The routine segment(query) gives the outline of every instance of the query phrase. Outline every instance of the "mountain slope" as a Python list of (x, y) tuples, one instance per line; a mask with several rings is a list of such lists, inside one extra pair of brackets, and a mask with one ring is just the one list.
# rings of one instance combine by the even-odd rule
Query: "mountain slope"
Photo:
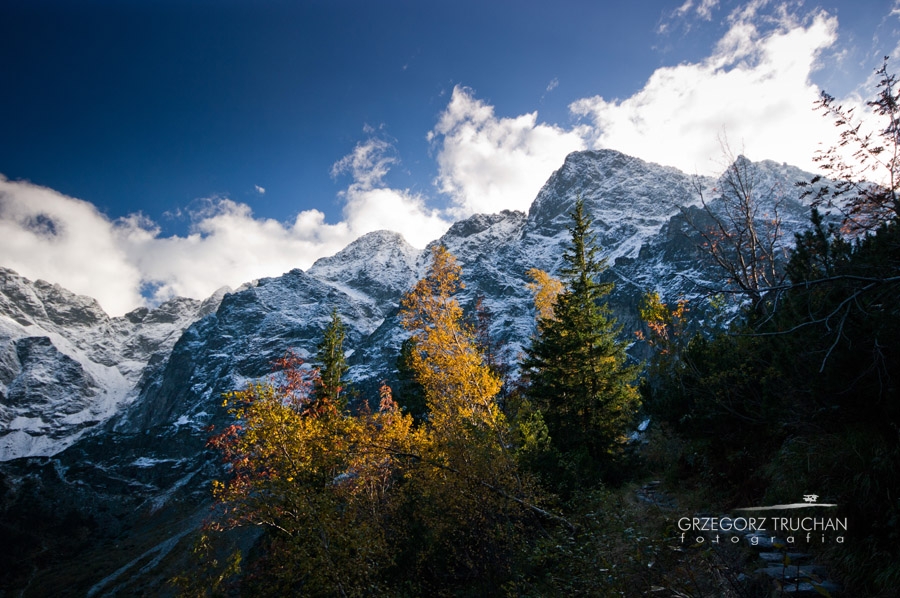
[(144, 376), (166, 358), (183, 331), (195, 320), (215, 310), (224, 290), (203, 302), (182, 298), (173, 299), (154, 309), (140, 308), (120, 318), (109, 318), (94, 299), (76, 295), (56, 285), (41, 281), (31, 282), (10, 269), (0, 268), (0, 460), (57, 453), (75, 441), (86, 431), (119, 412), (123, 406), (135, 399)]
[[(110, 554), (96, 571), (81, 573), (79, 588), (100, 593), (117, 586), (131, 592), (165, 576), (165, 564), (145, 570), (124, 566), (164, 544), (173, 554), (186, 551), (184, 530), (198, 525), (209, 499), (208, 481), (221, 473), (214, 455), (205, 448), (210, 426), (221, 426), (231, 421), (222, 406), (221, 395), (269, 374), (272, 361), (292, 349), (310, 362), (333, 308), (344, 320), (350, 375), (365, 401), (382, 380), (394, 381), (397, 352), (405, 336), (396, 313), (403, 293), (426, 272), (430, 251), (413, 249), (398, 234), (382, 231), (365, 235), (334, 256), (318, 260), (311, 268), (257, 281), (202, 302), (178, 298), (153, 310), (139, 309), (122, 318), (108, 318), (94, 302), (43, 282), (32, 283), (6, 270), (0, 277), (0, 450), (0, 495), (7, 521), (18, 521), (33, 508), (49, 513), (72, 513), (93, 522), (87, 546), (125, 537), (133, 548)], [(478, 300), (490, 314), (490, 332), (500, 359), (513, 366), (534, 330), (534, 311), (525, 273), (532, 266), (557, 273), (568, 234), (569, 213), (578, 195), (583, 198), (609, 266), (605, 276), (617, 285), (609, 300), (628, 338), (637, 327), (637, 305), (643, 293), (656, 289), (669, 299), (704, 293), (703, 285), (721, 285), (721, 273), (698, 258), (696, 233), (687, 222), (700, 215), (697, 188), (714, 189), (718, 181), (694, 178), (611, 150), (572, 153), (541, 189), (528, 214), (506, 211), (492, 215), (477, 215), (453, 225), (438, 242), (459, 258), (466, 286), (458, 300), (471, 314)], [(793, 168), (768, 162), (757, 164), (763, 186), (787, 194), (796, 180), (809, 177)], [(806, 225), (806, 208), (788, 200), (786, 223), (792, 228)], [(40, 573), (34, 584), (49, 584), (48, 574)]]

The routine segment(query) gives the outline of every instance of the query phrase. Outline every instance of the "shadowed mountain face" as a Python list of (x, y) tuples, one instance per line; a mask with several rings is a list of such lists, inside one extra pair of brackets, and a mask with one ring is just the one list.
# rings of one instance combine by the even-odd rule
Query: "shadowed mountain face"
[[(220, 474), (216, 458), (206, 447), (210, 427), (228, 423), (221, 395), (269, 374), (272, 361), (291, 349), (310, 361), (334, 308), (344, 320), (350, 373), (364, 401), (382, 380), (396, 380), (395, 361), (404, 336), (396, 314), (402, 296), (426, 271), (430, 251), (412, 248), (398, 234), (382, 231), (365, 235), (334, 256), (320, 259), (309, 269), (249, 283), (234, 291), (224, 289), (203, 302), (177, 298), (151, 310), (142, 308), (119, 318), (109, 318), (95, 301), (41, 281), (31, 282), (8, 270), (0, 269), (0, 461), (0, 542), (21, 547), (16, 561), (0, 581), (0, 587), (38, 589), (42, 592), (98, 595), (154, 589), (175, 572), (189, 547), (189, 534), (208, 514), (210, 478)], [(499, 358), (513, 366), (534, 330), (534, 312), (525, 272), (533, 267), (557, 273), (568, 237), (569, 214), (577, 197), (582, 196), (609, 265), (606, 275), (616, 286), (610, 302), (627, 336), (637, 329), (637, 303), (646, 291), (659, 291), (667, 300), (699, 293), (695, 282), (721, 287), (722, 274), (698, 257), (696, 233), (687, 221), (702, 222), (697, 185), (713, 190), (717, 184), (612, 151), (572, 153), (541, 189), (528, 214), (507, 211), (493, 215), (477, 215), (455, 224), (437, 243), (445, 245), (461, 262), (465, 286), (458, 300), (472, 310), (478, 298), (491, 314), (490, 330)], [(772, 190), (763, 201), (770, 201), (808, 175), (790, 167), (766, 162), (756, 165), (761, 188)], [(791, 200), (785, 203), (786, 238), (806, 224), (806, 208)]]

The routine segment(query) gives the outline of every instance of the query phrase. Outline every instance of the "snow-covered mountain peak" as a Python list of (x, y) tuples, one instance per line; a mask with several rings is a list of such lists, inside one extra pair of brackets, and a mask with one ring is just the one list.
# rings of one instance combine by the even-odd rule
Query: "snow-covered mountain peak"
[(345, 277), (347, 271), (357, 271), (362, 268), (374, 270), (382, 266), (394, 267), (415, 261), (419, 253), (417, 249), (408, 244), (401, 234), (392, 231), (378, 230), (361, 236), (333, 256), (318, 259), (309, 269), (308, 273), (319, 278), (339, 280)]
[(521, 224), (527, 216), (521, 211), (504, 210), (495, 214), (475, 214), (466, 219), (454, 223), (441, 239), (463, 238), (472, 237), (489, 230), (499, 233), (498, 226), (507, 230), (511, 227), (515, 227)]
[(380, 305), (379, 309), (396, 303), (403, 292), (407, 290), (417, 276), (416, 264), (421, 251), (409, 245), (399, 233), (382, 230), (364, 235), (333, 256), (319, 259), (308, 269), (308, 274), (334, 286), (345, 293), (359, 297), (366, 297), (374, 305)]
[[(566, 234), (570, 213), (578, 196), (584, 200), (586, 209), (593, 219), (595, 231), (606, 256), (612, 260), (621, 257), (635, 258), (647, 239), (659, 233), (667, 221), (679, 211), (679, 207), (697, 202), (696, 181), (707, 183), (707, 179), (690, 176), (674, 168), (646, 162), (613, 150), (591, 150), (571, 153), (561, 168), (553, 173), (539, 193), (529, 212), (527, 234), (539, 239)], [(540, 240), (537, 245), (545, 245), (548, 241)]]
[[(364, 235), (331, 257), (319, 259), (306, 272), (296, 269), (283, 275), (250, 282), (233, 291), (224, 287), (204, 302), (177, 297), (153, 309), (141, 307), (120, 318), (109, 318), (94, 300), (41, 281), (32, 282), (7, 269), (0, 269), (0, 420), (0, 460), (28, 454), (54, 454), (81, 433), (117, 412), (130, 412), (117, 429), (135, 431), (188, 415), (214, 411), (207, 402), (242, 381), (265, 375), (273, 359), (291, 347), (311, 357), (334, 308), (348, 326), (348, 348), (353, 350), (352, 372), (356, 380), (387, 378), (403, 333), (395, 317), (401, 297), (426, 271), (431, 253), (413, 248), (396, 232), (378, 231)], [(541, 189), (528, 214), (512, 211), (470, 217), (454, 224), (435, 244), (444, 244), (460, 261), (466, 286), (459, 299), (468, 308), (478, 300), (496, 316), (490, 331), (515, 354), (533, 329), (533, 310), (525, 272), (533, 266), (557, 274), (569, 235), (570, 213), (578, 196), (583, 198), (603, 255), (609, 260), (609, 275), (621, 283), (612, 299), (624, 318), (635, 297), (649, 289), (689, 294), (683, 274), (690, 271), (702, 280), (717, 274), (703, 271), (681, 209), (695, 210), (699, 188), (714, 207), (723, 189), (722, 179), (696, 177), (611, 150), (572, 152)], [(785, 164), (739, 162), (752, 168), (760, 189), (773, 190), (772, 198), (784, 194), (794, 223), (802, 225), (806, 214), (790, 193), (794, 182), (809, 177)]]
[(529, 212), (529, 219), (536, 230), (549, 226), (557, 229), (561, 219), (567, 219), (577, 197), (582, 197), (588, 210), (596, 220), (612, 225), (620, 218), (646, 217), (655, 218), (667, 218), (676, 212), (678, 206), (692, 201), (695, 195), (692, 177), (674, 168), (646, 162), (613, 150), (592, 150), (571, 153), (561, 168), (553, 173), (539, 193)]
[[(436, 244), (443, 245), (463, 263), (472, 261), (485, 252), (489, 248), (496, 248), (513, 243), (521, 238), (527, 217), (523, 212), (504, 210), (496, 214), (477, 214), (456, 223), (439, 239), (429, 244), (429, 248)], [(425, 252), (420, 262), (421, 274), (424, 274), (424, 265), (430, 262), (430, 252)]]
[[(0, 481), (39, 475), (51, 510), (77, 490), (81, 509), (123, 529), (148, 529), (136, 519), (165, 505), (198, 507), (209, 498), (208, 483), (218, 470), (206, 446), (211, 425), (219, 428), (234, 421), (222, 405), (222, 395), (271, 374), (272, 362), (291, 348), (315, 367), (317, 348), (334, 309), (346, 326), (345, 348), (357, 402), (377, 397), (380, 382), (396, 383), (396, 360), (406, 333), (398, 315), (399, 300), (426, 271), (431, 253), (410, 247), (398, 233), (379, 231), (365, 235), (335, 255), (318, 260), (311, 268), (250, 282), (232, 292), (225, 287), (204, 302), (176, 298), (153, 309), (143, 307), (120, 318), (108, 318), (93, 301), (0, 268), (0, 462)], [(576, 197), (582, 196), (608, 266), (602, 278), (615, 283), (608, 303), (626, 337), (640, 326), (636, 308), (643, 294), (654, 289), (666, 299), (697, 297), (713, 284), (724, 284), (722, 273), (697, 253), (701, 238), (689, 217), (710, 216), (696, 206), (700, 187), (713, 210), (721, 205), (722, 181), (691, 176), (609, 150), (574, 152), (546, 183), (528, 213), (514, 212), (474, 216), (455, 224), (438, 240), (458, 258), (465, 286), (456, 298), (470, 317), (478, 304), (488, 328), (492, 355), (515, 373), (517, 360), (535, 329), (534, 307), (526, 273), (533, 266), (558, 275)], [(787, 165), (765, 162), (751, 164), (760, 190), (785, 194), (785, 238), (804, 226), (808, 213), (796, 199), (792, 183), (810, 177)], [(53, 455), (49, 460), (14, 458)], [(160, 543), (155, 530), (150, 541)]]
[(10, 318), (23, 325), (40, 325), (52, 327), (95, 326), (110, 319), (95, 299), (82, 295), (77, 295), (56, 284), (52, 284), (42, 280), (32, 282), (10, 269), (0, 267), (0, 312)]

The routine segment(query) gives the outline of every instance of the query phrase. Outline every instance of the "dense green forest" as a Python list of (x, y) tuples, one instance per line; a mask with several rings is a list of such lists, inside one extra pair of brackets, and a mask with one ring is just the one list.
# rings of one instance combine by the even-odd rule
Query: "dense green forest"
[[(747, 574), (753, 569), (739, 551), (679, 543), (676, 520), (697, 510), (720, 512), (749, 505), (785, 503), (814, 492), (850, 522), (845, 542), (805, 546), (839, 578), (848, 596), (895, 596), (900, 582), (900, 396), (900, 229), (900, 96), (885, 61), (872, 108), (877, 119), (870, 135), (827, 95), (818, 106), (842, 130), (842, 144), (818, 156), (827, 178), (801, 182), (796, 190), (813, 205), (808, 229), (786, 251), (776, 214), (757, 219), (753, 169), (739, 159), (724, 173), (723, 207), (703, 203), (712, 224), (700, 229), (699, 254), (721, 266), (724, 284), (694, 302), (648, 293), (643, 302), (641, 339), (654, 349), (647, 364), (635, 364), (624, 351), (635, 337), (618, 326), (604, 300), (611, 291), (582, 201), (575, 202), (560, 279), (532, 269), (536, 313), (535, 332), (514, 381), (493, 358), (478, 314), (466, 314), (453, 296), (464, 282), (454, 256), (436, 246), (428, 273), (403, 299), (400, 317), (410, 336), (398, 361), (399, 388), (382, 387), (379, 397), (355, 396), (344, 377), (342, 322), (335, 312), (310, 369), (289, 352), (269, 379), (228, 395), (235, 424), (216, 433), (210, 443), (224, 457), (228, 475), (213, 485), (218, 508), (196, 545), (197, 565), (173, 582), (184, 595), (438, 596), (553, 595), (768, 596), (774, 587)], [(650, 480), (673, 501), (637, 502), (635, 496)], [(247, 528), (260, 530), (248, 551), (232, 549)], [(652, 423), (643, 435), (632, 434), (644, 417)]]

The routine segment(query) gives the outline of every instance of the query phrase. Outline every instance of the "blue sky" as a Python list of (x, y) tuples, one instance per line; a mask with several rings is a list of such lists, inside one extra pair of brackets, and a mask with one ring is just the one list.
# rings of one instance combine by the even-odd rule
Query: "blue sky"
[(0, 95), (0, 264), (96, 297), (113, 314), (178, 294), (203, 298), (218, 288), (308, 265), (371, 230), (391, 227), (419, 247), (441, 234), (453, 220), (477, 212), (527, 208), (542, 184), (569, 151), (606, 146), (690, 172), (712, 173), (721, 167), (720, 136), (755, 159), (770, 158), (812, 168), (812, 154), (833, 128), (810, 108), (820, 88), (855, 103), (884, 55), (898, 53), (900, 21), (897, 1), (803, 3), (690, 0), (623, 3), (578, 1), (426, 2), (297, 2), (217, 0), (8, 1), (0, 5), (0, 67), (4, 82)]

